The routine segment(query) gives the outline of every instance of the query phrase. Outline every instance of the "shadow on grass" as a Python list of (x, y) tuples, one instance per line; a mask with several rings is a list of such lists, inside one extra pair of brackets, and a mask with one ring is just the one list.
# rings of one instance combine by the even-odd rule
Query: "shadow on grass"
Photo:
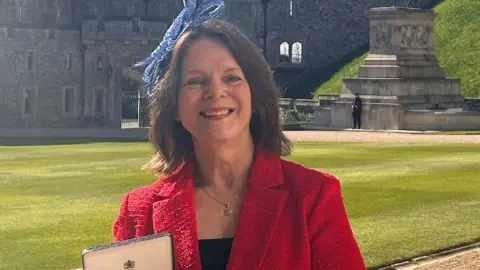
[(59, 138), (0, 138), (0, 146), (30, 146), (53, 145), (61, 145), (84, 144), (92, 143), (113, 142), (148, 142), (148, 138), (85, 138), (63, 138), (57, 137)]

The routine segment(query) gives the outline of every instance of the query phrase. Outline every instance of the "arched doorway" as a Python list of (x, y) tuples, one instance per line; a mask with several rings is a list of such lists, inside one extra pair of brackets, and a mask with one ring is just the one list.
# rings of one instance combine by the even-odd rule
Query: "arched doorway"
[(146, 54), (144, 53), (139, 53), (119, 59), (115, 62), (116, 66), (114, 86), (115, 92), (118, 98), (116, 98), (117, 105), (116, 107), (122, 111), (120, 112), (122, 121), (121, 128), (144, 128), (149, 126), (148, 107), (148, 98), (144, 87), (144, 83), (142, 79), (143, 68), (132, 68), (135, 62), (144, 58)]

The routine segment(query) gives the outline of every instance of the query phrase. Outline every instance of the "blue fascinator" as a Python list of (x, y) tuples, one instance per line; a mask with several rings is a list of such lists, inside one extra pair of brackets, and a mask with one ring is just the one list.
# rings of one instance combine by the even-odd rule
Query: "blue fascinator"
[(135, 67), (146, 67), (143, 74), (142, 78), (146, 84), (148, 96), (153, 96), (153, 90), (161, 72), (165, 69), (170, 59), (171, 51), (180, 37), (187, 29), (210, 19), (220, 17), (224, 11), (224, 4), (223, 0), (183, 0), (184, 5), (183, 9), (166, 32), (163, 39), (155, 50), (151, 53), (149, 57), (136, 64)]

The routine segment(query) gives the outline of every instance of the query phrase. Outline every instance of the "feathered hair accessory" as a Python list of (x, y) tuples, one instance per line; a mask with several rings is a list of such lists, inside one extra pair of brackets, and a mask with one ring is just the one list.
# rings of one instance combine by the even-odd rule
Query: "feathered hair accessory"
[(183, 9), (166, 32), (163, 39), (155, 50), (151, 53), (149, 57), (136, 64), (135, 67), (146, 67), (142, 77), (146, 85), (148, 95), (152, 96), (155, 85), (157, 82), (160, 74), (166, 67), (170, 59), (172, 50), (179, 38), (187, 29), (210, 19), (220, 17), (223, 13), (225, 8), (223, 0), (183, 0), (184, 5)]

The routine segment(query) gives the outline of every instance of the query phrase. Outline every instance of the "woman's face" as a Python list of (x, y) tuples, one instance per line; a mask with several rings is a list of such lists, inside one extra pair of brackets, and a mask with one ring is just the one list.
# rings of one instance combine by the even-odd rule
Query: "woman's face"
[(249, 85), (242, 70), (231, 53), (222, 43), (209, 39), (201, 39), (192, 44), (186, 53), (182, 70), (182, 77), (178, 100), (178, 119), (196, 141), (214, 141), (235, 139), (250, 135), (249, 125), (252, 113), (251, 102), (251, 93)]

